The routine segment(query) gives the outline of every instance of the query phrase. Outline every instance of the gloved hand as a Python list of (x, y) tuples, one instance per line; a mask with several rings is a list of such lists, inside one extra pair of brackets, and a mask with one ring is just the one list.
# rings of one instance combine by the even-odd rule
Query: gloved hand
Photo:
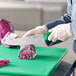
[(54, 42), (57, 40), (65, 41), (66, 40), (72, 35), (72, 32), (70, 27), (70, 23), (66, 24), (61, 24), (55, 27), (48, 31), (51, 32), (53, 32), (49, 35), (48, 40)]
[(23, 37), (28, 36), (30, 36), (40, 34), (47, 32), (48, 29), (47, 28), (44, 24), (43, 26), (38, 26), (31, 30), (30, 30), (23, 35)]

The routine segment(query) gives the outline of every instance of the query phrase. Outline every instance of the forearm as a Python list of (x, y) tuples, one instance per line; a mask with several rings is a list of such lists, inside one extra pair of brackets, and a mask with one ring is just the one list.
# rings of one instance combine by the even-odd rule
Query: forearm
[(50, 29), (60, 24), (70, 23), (71, 21), (71, 17), (66, 14), (59, 19), (52, 22), (50, 22), (46, 24), (45, 24), (48, 29)]

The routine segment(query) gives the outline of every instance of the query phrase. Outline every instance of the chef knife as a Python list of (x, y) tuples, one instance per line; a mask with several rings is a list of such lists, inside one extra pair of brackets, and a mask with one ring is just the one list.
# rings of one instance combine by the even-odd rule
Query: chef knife
[(19, 38), (11, 40), (6, 40), (5, 44), (18, 46), (19, 45), (27, 45), (31, 44), (38, 45), (43, 46), (41, 45), (46, 46), (50, 46), (63, 42), (60, 40), (55, 41), (57, 42), (48, 41), (48, 37), (51, 33), (52, 32), (48, 32), (38, 35), (29, 36), (22, 38), (24, 37), (20, 38)]
[(19, 45), (27, 45), (31, 44), (43, 46), (41, 45), (46, 46), (47, 46), (44, 39), (42, 34), (38, 35), (28, 36), (23, 38), (23, 37), (15, 39), (10, 40), (6, 40), (5, 43), (5, 44), (10, 45), (18, 46)]

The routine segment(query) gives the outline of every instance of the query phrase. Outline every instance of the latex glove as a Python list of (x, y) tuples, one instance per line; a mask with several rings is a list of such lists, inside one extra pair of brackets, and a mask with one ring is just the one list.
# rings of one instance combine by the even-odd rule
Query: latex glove
[(31, 30), (30, 30), (23, 35), (23, 37), (28, 36), (30, 36), (40, 34), (47, 32), (47, 28), (44, 24), (43, 26), (38, 26)]
[(72, 32), (70, 27), (70, 23), (66, 24), (61, 24), (57, 26), (50, 30), (48, 31), (51, 32), (52, 32), (48, 38), (49, 41), (55, 42), (57, 40), (65, 41), (66, 40), (72, 35)]

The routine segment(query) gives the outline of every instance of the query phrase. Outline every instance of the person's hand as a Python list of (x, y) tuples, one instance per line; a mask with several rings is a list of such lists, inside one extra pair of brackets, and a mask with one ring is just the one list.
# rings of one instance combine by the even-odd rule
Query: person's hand
[(71, 26), (70, 28), (70, 23), (66, 24), (61, 24), (55, 27), (48, 31), (51, 32), (53, 32), (49, 35), (48, 40), (54, 42), (57, 40), (65, 41), (66, 40), (72, 35)]
[(40, 34), (47, 32), (47, 28), (44, 24), (43, 26), (38, 26), (31, 30), (30, 30), (23, 35), (23, 37), (35, 35)]

